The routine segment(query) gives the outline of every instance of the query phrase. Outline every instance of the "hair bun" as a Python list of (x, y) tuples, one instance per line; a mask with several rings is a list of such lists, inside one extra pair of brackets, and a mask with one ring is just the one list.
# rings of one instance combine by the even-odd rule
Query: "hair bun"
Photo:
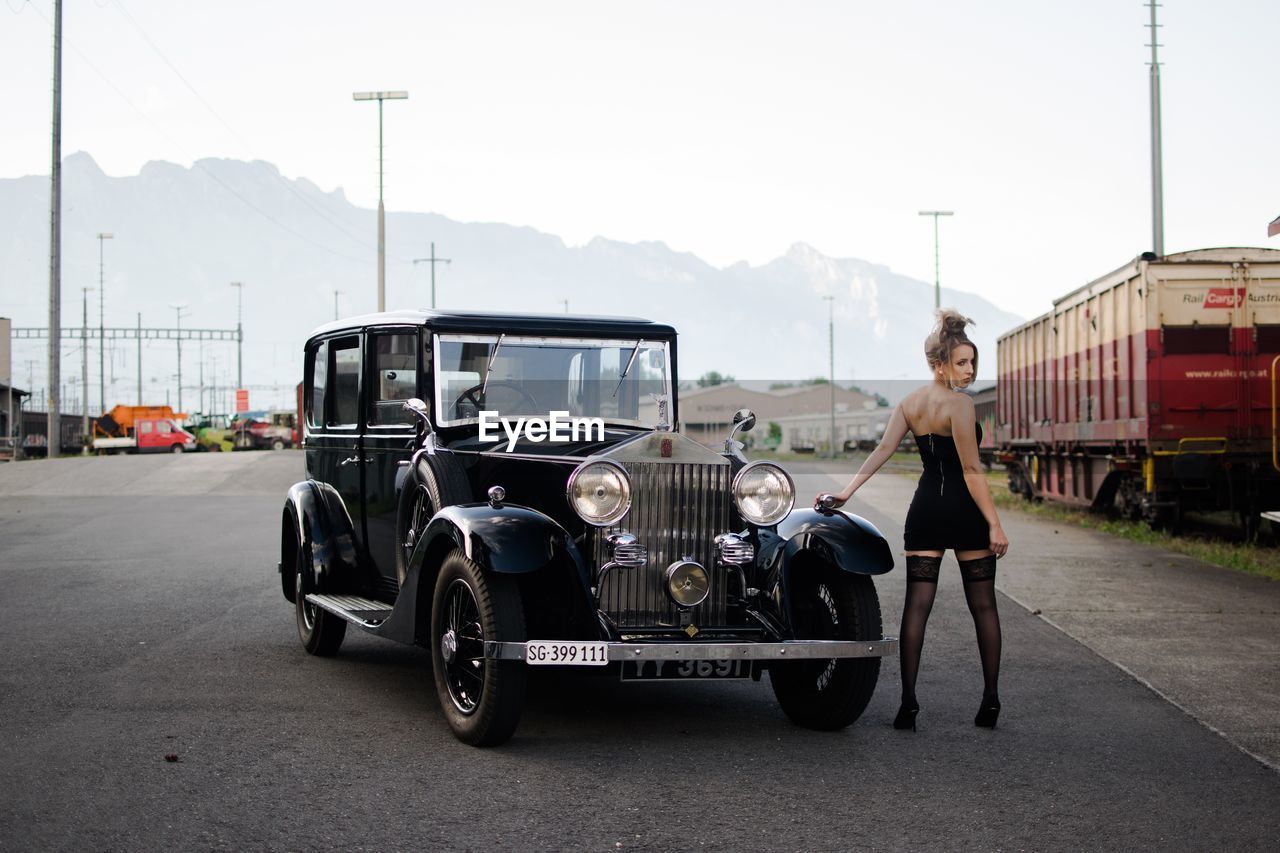
[(937, 331), (943, 336), (954, 338), (967, 338), (966, 331), (967, 326), (974, 323), (974, 321), (962, 315), (955, 308), (945, 308), (938, 311)]

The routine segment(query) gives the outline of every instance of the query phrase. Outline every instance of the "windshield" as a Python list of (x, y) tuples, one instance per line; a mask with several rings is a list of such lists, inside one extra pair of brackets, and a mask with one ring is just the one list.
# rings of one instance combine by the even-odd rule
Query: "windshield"
[(500, 417), (525, 416), (549, 417), (552, 412), (567, 412), (569, 417), (601, 418), (604, 422), (652, 427), (658, 424), (659, 408), (655, 398), (669, 395), (669, 361), (666, 342), (655, 341), (503, 336), (495, 354), (498, 335), (437, 335), (435, 343), (435, 408), (441, 426), (477, 422), (480, 410), (496, 412)]

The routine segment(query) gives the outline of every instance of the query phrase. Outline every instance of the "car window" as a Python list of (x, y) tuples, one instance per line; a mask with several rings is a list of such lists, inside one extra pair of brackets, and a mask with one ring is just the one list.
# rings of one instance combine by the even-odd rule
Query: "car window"
[(575, 417), (596, 417), (613, 422), (648, 425), (657, 423), (660, 413), (655, 399), (666, 399), (670, 386), (667, 345), (661, 341), (566, 338), (504, 335), (500, 344), (497, 335), (438, 335), (437, 340), (437, 362), (434, 374), (438, 422), (445, 425), (477, 420), (481, 411), (494, 411), (503, 416), (532, 415), (546, 417), (552, 411), (564, 411)]
[[(324, 422), (324, 407), (327, 372), (328, 346), (327, 341), (319, 344), (310, 354), (310, 367), (312, 379), (310, 389), (310, 398), (307, 413), (308, 423), (312, 426), (322, 426)], [(226, 428), (220, 424), (218, 428)]]
[(157, 423), (157, 429), (160, 434), (170, 434), (172, 431), (172, 425), (167, 421), (161, 421)]
[(358, 336), (330, 341), (332, 380), (327, 391), (328, 417), (325, 426), (352, 426), (357, 425), (361, 358)]
[(402, 405), (405, 400), (418, 396), (417, 351), (417, 331), (398, 331), (391, 333), (378, 333), (371, 335), (372, 383), (368, 424), (373, 425), (397, 425), (414, 423), (415, 419)]
[(139, 425), (139, 430), (140, 434), (151, 434), (153, 430), (153, 424), (149, 421), (142, 421)]

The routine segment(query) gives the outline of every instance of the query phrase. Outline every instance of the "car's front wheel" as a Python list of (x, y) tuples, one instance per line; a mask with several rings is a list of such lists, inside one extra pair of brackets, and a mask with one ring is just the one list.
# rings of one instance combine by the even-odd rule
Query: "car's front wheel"
[[(770, 679), (775, 694), (784, 712), (793, 722), (812, 729), (835, 730), (849, 725), (861, 715), (872, 697), (878, 678), (881, 661), (879, 657), (805, 660), (770, 666)], [(822, 565), (795, 572), (790, 583), (796, 639), (880, 640), (882, 631), (881, 613), (877, 594), (870, 577), (846, 573), (828, 565)]]
[(460, 551), (452, 552), (442, 564), (435, 587), (432, 610), (431, 651), (436, 690), (443, 714), (457, 738), (474, 746), (490, 746), (504, 742), (515, 732), (523, 707), (527, 677), (524, 662), (486, 658), (485, 641), (522, 642), (525, 638), (525, 625), (521, 599), (513, 578), (494, 573), (486, 574)]

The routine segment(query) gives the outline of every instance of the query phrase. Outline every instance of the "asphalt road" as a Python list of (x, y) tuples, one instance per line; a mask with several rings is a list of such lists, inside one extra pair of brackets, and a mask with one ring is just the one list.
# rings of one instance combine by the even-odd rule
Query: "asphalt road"
[[(920, 685), (920, 732), (897, 732), (889, 726), (897, 704), (897, 662), (887, 659), (873, 703), (860, 721), (838, 734), (797, 729), (784, 718), (766, 684), (626, 686), (604, 679), (560, 679), (538, 672), (520, 730), (506, 747), (479, 751), (454, 741), (436, 707), (426, 652), (350, 632), (342, 656), (320, 660), (303, 652), (274, 570), (283, 490), (302, 474), (299, 453), (264, 453), (59, 460), (0, 465), (0, 847), (6, 849), (489, 849), (682, 850), (1275, 848), (1280, 820), (1280, 774), (1049, 621), (1001, 596), (1005, 635), (1004, 712), (995, 732), (973, 728), (981, 681), (972, 628), (953, 566), (946, 568), (927, 643)], [(900, 569), (877, 581), (889, 631), (901, 607)], [(899, 507), (862, 505), (897, 548)], [(797, 479), (802, 496), (829, 485), (825, 473), (801, 466)], [(1021, 534), (1023, 553), (1049, 549)], [(1119, 541), (1107, 552), (1122, 561), (1130, 545)]]

